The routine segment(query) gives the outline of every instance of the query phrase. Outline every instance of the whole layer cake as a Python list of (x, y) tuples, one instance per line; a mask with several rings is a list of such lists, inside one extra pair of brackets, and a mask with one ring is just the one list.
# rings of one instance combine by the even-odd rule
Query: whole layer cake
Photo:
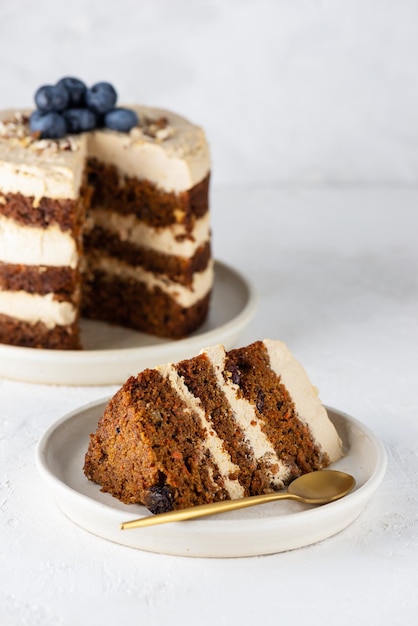
[(30, 347), (68, 349), (80, 348), (79, 315), (119, 324), (159, 336), (175, 338), (186, 336), (202, 324), (207, 314), (213, 281), (213, 262), (211, 256), (208, 195), (210, 170), (209, 150), (203, 130), (179, 116), (161, 109), (134, 106), (139, 122), (127, 133), (104, 128), (56, 139), (41, 139), (29, 129), (29, 111), (4, 111), (0, 113), (0, 342)]
[(127, 381), (109, 402), (95, 432), (91, 437), (85, 460), (84, 471), (87, 477), (124, 503), (143, 503), (153, 514), (225, 499), (234, 499), (281, 489), (299, 475), (326, 467), (342, 456), (341, 441), (303, 367), (294, 358), (283, 342), (264, 340), (228, 352), (220, 345), (203, 350), (197, 357), (145, 370)]

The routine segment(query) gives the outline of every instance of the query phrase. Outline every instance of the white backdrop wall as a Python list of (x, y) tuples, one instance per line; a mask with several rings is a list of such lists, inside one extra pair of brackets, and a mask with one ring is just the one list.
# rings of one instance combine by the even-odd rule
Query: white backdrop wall
[(170, 108), (182, 113), (205, 127), (211, 144), (215, 184), (282, 183), (362, 183), (411, 184), (418, 183), (418, 1), (412, 0), (73, 0), (0, 0), (0, 107), (31, 106), (34, 90), (41, 84), (52, 83), (64, 75), (76, 75), (91, 83), (100, 80), (113, 80), (123, 102), (135, 101)]

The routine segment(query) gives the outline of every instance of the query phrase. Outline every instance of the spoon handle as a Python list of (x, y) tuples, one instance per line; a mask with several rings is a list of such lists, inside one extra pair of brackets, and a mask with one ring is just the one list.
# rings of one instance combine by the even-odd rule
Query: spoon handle
[(274, 492), (247, 497), (235, 500), (226, 500), (168, 512), (150, 516), (122, 523), (121, 530), (128, 529), (137, 528), (172, 522), (188, 520), (200, 517), (212, 515), (218, 513), (245, 508), (282, 499), (290, 499), (299, 500), (299, 496), (285, 492)]

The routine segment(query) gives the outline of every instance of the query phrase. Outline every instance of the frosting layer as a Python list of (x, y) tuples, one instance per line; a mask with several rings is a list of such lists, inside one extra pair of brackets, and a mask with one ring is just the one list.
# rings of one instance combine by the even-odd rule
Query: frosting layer
[(178, 192), (188, 190), (198, 183), (208, 174), (210, 167), (210, 160), (208, 147), (204, 132), (201, 128), (191, 123), (181, 116), (163, 109), (132, 105), (127, 105), (137, 112), (141, 124), (126, 134), (118, 133), (106, 129), (92, 132), (89, 137), (89, 155), (107, 164), (116, 164), (121, 175), (149, 180), (163, 190)]
[(198, 248), (210, 239), (210, 227), (209, 212), (201, 218), (196, 220), (192, 232), (186, 234), (183, 224), (174, 224), (168, 227), (154, 228), (137, 219), (134, 214), (124, 215), (109, 210), (96, 208), (91, 214), (91, 227), (98, 226), (109, 232), (118, 236), (121, 241), (130, 243), (166, 254), (180, 256), (184, 258), (192, 258)]
[(29, 110), (8, 110), (0, 112), (0, 193), (19, 193), (34, 197), (36, 203), (42, 197), (74, 199), (78, 196), (87, 157), (95, 158), (107, 164), (116, 164), (120, 177), (131, 177), (148, 180), (164, 191), (177, 192), (186, 191), (201, 181), (208, 174), (210, 167), (209, 149), (203, 130), (180, 116), (162, 109), (138, 106), (131, 106), (139, 116), (140, 124), (128, 133), (121, 133), (107, 129), (97, 130), (79, 135), (72, 135), (59, 140), (37, 140), (30, 133), (28, 124)]
[(76, 311), (71, 302), (60, 302), (54, 299), (52, 294), (48, 294), (43, 296), (22, 291), (0, 291), (0, 313), (16, 319), (34, 324), (41, 321), (47, 328), (51, 329), (58, 325), (68, 325), (73, 323), (76, 318)]
[(0, 261), (11, 264), (36, 265), (76, 268), (78, 260), (78, 255), (75, 239), (67, 232), (63, 232), (56, 224), (45, 229), (34, 227), (27, 227), (19, 225), (13, 220), (0, 215)]
[(20, 193), (27, 196), (33, 196), (35, 204), (43, 197), (73, 199), (78, 197), (83, 175), (87, 153), (87, 135), (70, 136), (60, 140), (35, 140), (30, 134), (27, 120), (31, 111), (25, 110), (16, 111), (10, 110), (0, 111), (0, 190), (3, 194), (10, 193)]
[(132, 280), (146, 284), (149, 290), (156, 288), (160, 289), (165, 293), (169, 295), (179, 304), (184, 307), (190, 307), (196, 303), (209, 293), (213, 285), (214, 273), (214, 264), (212, 259), (205, 270), (194, 274), (191, 288), (186, 287), (163, 276), (158, 276), (139, 267), (133, 267), (128, 265), (113, 258), (103, 256), (99, 258), (91, 258), (87, 261), (88, 271), (101, 271), (109, 275)]

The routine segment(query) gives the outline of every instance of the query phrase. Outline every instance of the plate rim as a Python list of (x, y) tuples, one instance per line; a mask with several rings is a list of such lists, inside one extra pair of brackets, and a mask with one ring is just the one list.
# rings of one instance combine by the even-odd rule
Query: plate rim
[[(45, 482), (54, 486), (53, 495), (59, 509), (74, 523), (89, 532), (111, 541), (136, 549), (180, 556), (224, 557), (239, 556), (252, 556), (280, 552), (316, 543), (335, 534), (353, 522), (362, 511), (383, 480), (387, 465), (387, 457), (384, 445), (371, 429), (356, 418), (341, 410), (325, 405), (326, 409), (340, 419), (356, 428), (371, 441), (376, 458), (372, 472), (363, 485), (355, 487), (354, 491), (341, 499), (323, 506), (292, 512), (282, 516), (272, 516), (258, 519), (259, 531), (268, 533), (274, 531), (278, 533), (290, 523), (296, 528), (309, 525), (313, 518), (316, 524), (328, 516), (332, 511), (338, 511), (339, 518), (347, 516), (347, 523), (342, 523), (334, 532), (326, 533), (322, 538), (279, 550), (250, 552), (241, 554), (216, 554), (196, 553), (185, 554), (177, 551), (156, 550), (123, 541), (118, 541), (86, 527), (67, 513), (57, 498), (56, 491), (61, 492), (84, 503), (90, 510), (110, 515), (112, 523), (119, 524), (127, 519), (141, 516), (134, 513), (130, 516), (120, 509), (114, 508), (108, 504), (96, 500), (74, 488), (62, 480), (48, 467), (47, 458), (48, 445), (55, 432), (75, 418), (82, 419), (85, 412), (102, 410), (110, 398), (106, 397), (86, 404), (69, 412), (50, 426), (39, 439), (35, 453), (36, 466), (40, 475)], [(232, 520), (216, 518), (216, 525), (211, 528), (215, 534), (234, 535), (233, 527), (241, 532), (254, 533), (254, 520), (239, 517)], [(191, 526), (195, 538), (209, 533), (203, 518), (186, 522)], [(170, 524), (172, 535), (179, 531), (180, 527), (184, 530), (184, 522), (175, 522)], [(150, 527), (151, 532), (157, 530), (157, 536), (161, 526)]]

